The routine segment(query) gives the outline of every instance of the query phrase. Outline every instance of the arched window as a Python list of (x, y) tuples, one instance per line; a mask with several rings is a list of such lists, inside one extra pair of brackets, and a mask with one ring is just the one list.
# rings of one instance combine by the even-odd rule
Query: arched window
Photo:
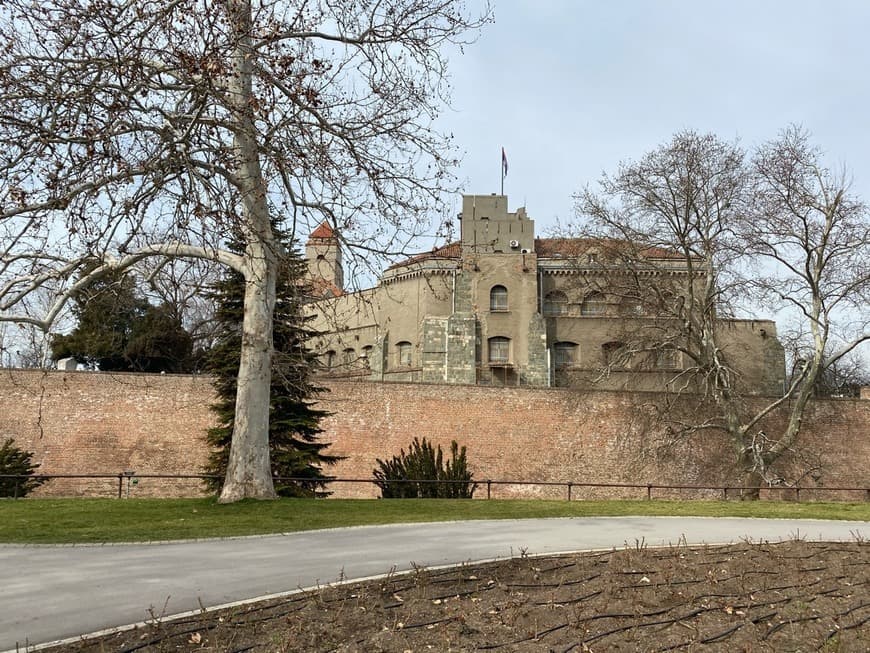
[(488, 343), (488, 360), (490, 364), (499, 365), (505, 365), (509, 363), (510, 359), (510, 339), (506, 337), (498, 337), (489, 338)]
[(625, 343), (617, 341), (606, 342), (602, 346), (602, 355), (605, 366), (615, 369), (627, 367), (628, 359), (628, 354)]
[(578, 344), (571, 342), (563, 341), (561, 342), (556, 342), (553, 347), (554, 351), (555, 365), (557, 368), (574, 366), (577, 362)]
[(356, 359), (356, 351), (352, 348), (344, 349), (342, 356), (342, 365), (351, 365)]
[(543, 312), (544, 316), (563, 316), (568, 314), (568, 299), (566, 294), (561, 291), (555, 290), (547, 293), (544, 299)]
[(581, 306), (581, 315), (586, 316), (593, 316), (602, 315), (605, 313), (606, 303), (605, 296), (599, 292), (592, 292), (585, 297)]
[(399, 366), (410, 367), (412, 364), (412, 346), (410, 342), (404, 341), (396, 344), (396, 349), (397, 363)]
[(507, 288), (501, 285), (494, 285), (490, 292), (490, 311), (496, 312), (501, 311), (508, 311), (508, 293)]
[(373, 349), (373, 345), (364, 345), (361, 350), (360, 357), (363, 361), (363, 365), (368, 368), (371, 364), (370, 359), (372, 355)]
[(335, 366), (335, 362), (336, 351), (330, 350), (325, 353), (324, 358), (324, 364), (327, 370), (331, 370)]

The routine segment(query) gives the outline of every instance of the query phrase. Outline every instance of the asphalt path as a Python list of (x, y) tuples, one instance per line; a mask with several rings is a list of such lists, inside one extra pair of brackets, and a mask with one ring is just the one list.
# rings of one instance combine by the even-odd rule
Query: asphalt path
[(257, 537), (144, 544), (53, 546), (0, 545), (0, 651), (14, 651), (25, 647), (193, 610), (345, 580), (362, 578), (422, 566), (437, 566), (497, 558), (627, 546), (770, 541), (796, 539), (846, 541), (858, 538), (870, 539), (870, 522), (805, 520), (770, 520), (727, 518), (674, 518), (609, 517), (455, 522), (346, 528)]

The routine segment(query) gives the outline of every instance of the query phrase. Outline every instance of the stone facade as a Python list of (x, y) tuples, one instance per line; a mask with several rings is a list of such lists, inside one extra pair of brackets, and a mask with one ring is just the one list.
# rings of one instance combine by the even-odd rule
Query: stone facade
[[(509, 212), (506, 195), (464, 196), (460, 241), (414, 257), (384, 270), (377, 287), (354, 293), (344, 293), (339, 238), (324, 224), (313, 233), (306, 250), (311, 278), (321, 298), (310, 305), (314, 328), (323, 334), (313, 345), (322, 355), (325, 369), (333, 376), (363, 376), (380, 381), (546, 387), (551, 386), (594, 387), (604, 389), (663, 390), (678, 377), (688, 362), (676, 350), (635, 358), (630, 365), (612, 365), (609, 353), (631, 329), (664, 328), (661, 317), (647, 310), (627, 310), (617, 284), (628, 276), (625, 266), (606, 257), (601, 241), (535, 238), (534, 223), (522, 208)], [(781, 394), (785, 375), (784, 351), (776, 337), (776, 326), (771, 320), (720, 320), (719, 343), (730, 364), (739, 371), (746, 394)], [(684, 261), (663, 250), (650, 250), (644, 272), (658, 286), (693, 278)]]

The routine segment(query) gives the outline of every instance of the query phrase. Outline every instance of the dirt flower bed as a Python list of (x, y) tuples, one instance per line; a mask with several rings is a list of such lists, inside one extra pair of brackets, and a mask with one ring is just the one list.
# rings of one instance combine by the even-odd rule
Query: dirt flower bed
[(421, 569), (376, 581), (325, 588), (273, 601), (166, 622), (60, 648), (51, 651), (224, 651), (334, 651), (338, 652), (553, 651), (870, 651), (870, 543), (789, 543), (742, 544), (724, 547), (679, 546), (652, 550), (640, 544), (623, 550), (542, 558), (524, 557), (507, 561), (440, 570)]

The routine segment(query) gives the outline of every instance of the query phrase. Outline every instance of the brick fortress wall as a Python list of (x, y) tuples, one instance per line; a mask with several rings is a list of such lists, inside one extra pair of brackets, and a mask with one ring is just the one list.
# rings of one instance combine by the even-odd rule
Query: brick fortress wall
[[(581, 392), (564, 389), (503, 388), (333, 381), (321, 404), (334, 414), (325, 422), (324, 440), (332, 442), (331, 452), (348, 457), (329, 471), (340, 478), (370, 478), (377, 458), (387, 458), (406, 447), (413, 437), (426, 437), (447, 446), (452, 438), (468, 446), (469, 461), (477, 479), (672, 484), (740, 484), (730, 467), (735, 455), (720, 435), (708, 430), (673, 443), (656, 415), (663, 396), (653, 393)], [(214, 399), (208, 377), (2, 370), (0, 374), (0, 439), (13, 436), (19, 445), (33, 452), (42, 472), (53, 474), (89, 472), (197, 473), (207, 454), (202, 435), (213, 420), (207, 406)], [(784, 477), (814, 467), (819, 486), (870, 486), (870, 402), (858, 400), (817, 401), (806, 414), (801, 457), (789, 456), (781, 465)], [(117, 493), (118, 481), (55, 481), (40, 491), (46, 494), (110, 494)], [(142, 479), (130, 492), (138, 496), (194, 494), (200, 491), (198, 483)], [(493, 496), (565, 496), (565, 488), (493, 486)], [(335, 496), (372, 497), (378, 493), (370, 484), (333, 484)], [(573, 489), (573, 496), (638, 496), (637, 491)], [(685, 404), (683, 411), (697, 414), (698, 407)], [(801, 484), (813, 485), (816, 481), (807, 476)], [(776, 425), (771, 422), (767, 430), (774, 434)]]
[[(33, 461), (41, 464), (39, 471), (49, 474), (103, 473), (114, 474), (128, 469), (141, 473), (183, 474), (200, 472), (208, 454), (202, 436), (213, 421), (208, 406), (214, 397), (208, 377), (173, 375), (149, 375), (55, 371), (0, 370), (0, 441), (13, 436), (17, 445), (35, 453)], [(112, 496), (117, 493), (118, 481), (56, 479), (40, 490), (40, 494)], [(202, 484), (195, 480), (168, 484), (144, 479), (133, 489), (140, 495), (197, 494)]]

